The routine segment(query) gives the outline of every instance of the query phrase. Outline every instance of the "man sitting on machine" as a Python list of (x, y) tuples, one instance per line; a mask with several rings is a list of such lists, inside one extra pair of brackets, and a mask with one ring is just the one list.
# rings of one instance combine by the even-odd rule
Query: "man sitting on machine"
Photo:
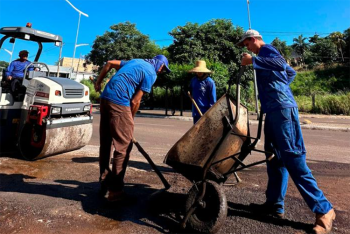
[[(12, 61), (7, 69), (6, 74), (7, 80), (11, 82), (11, 93), (16, 94), (20, 93), (21, 86), (24, 75), (24, 71), (27, 66), (32, 63), (28, 60), (28, 56), (29, 52), (27, 50), (23, 50), (19, 52), (19, 59)], [(33, 70), (33, 66), (27, 69), (29, 70)]]

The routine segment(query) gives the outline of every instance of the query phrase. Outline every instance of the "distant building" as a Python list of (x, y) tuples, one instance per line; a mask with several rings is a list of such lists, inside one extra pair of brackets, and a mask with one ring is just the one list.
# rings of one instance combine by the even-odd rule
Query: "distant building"
[[(92, 73), (98, 69), (98, 66), (95, 65), (91, 63), (92, 64), (87, 64), (84, 58), (77, 58), (63, 57), (63, 58), (59, 60), (59, 65), (63, 67), (73, 67), (73, 72), (85, 72)], [(72, 63), (72, 59), (73, 61), (73, 66)]]
[[(60, 66), (58, 71), (58, 66), (52, 65), (48, 65), (49, 71), (49, 76), (52, 77), (57, 77), (57, 73), (59, 72), (59, 77), (64, 78), (69, 78), (77, 81), (78, 82), (79, 82), (84, 79), (88, 80), (90, 77), (94, 77), (96, 75), (92, 72), (77, 72), (75, 71), (73, 72), (71, 67), (68, 67)], [(44, 66), (42, 69), (42, 71), (47, 71), (46, 67)]]
[[(84, 58), (77, 58), (63, 57), (63, 58), (59, 60), (59, 64), (60, 68), (59, 73), (60, 71), (60, 77), (67, 77), (71, 79), (75, 80), (79, 82), (84, 79), (90, 79), (88, 78), (95, 76), (94, 71), (97, 71), (98, 68), (99, 67), (93, 64), (87, 64)], [(57, 66), (55, 66), (56, 68), (56, 74), (57, 72)], [(51, 72), (51, 67), (50, 69), (50, 74)], [(73, 67), (72, 64), (72, 60), (73, 62)]]
[[(58, 71), (59, 73), (59, 77), (68, 78), (70, 78), (71, 77), (72, 69), (71, 67), (61, 67), (60, 65), (59, 72), (58, 70), (58, 66), (52, 65), (47, 65), (49, 69), (49, 75), (47, 76), (53, 77), (57, 77), (57, 73)], [(46, 67), (44, 65), (41, 70), (43, 71), (47, 71)]]
[(303, 64), (302, 57), (301, 55), (294, 50), (293, 50), (291, 54), (291, 60), (292, 64), (301, 66)]

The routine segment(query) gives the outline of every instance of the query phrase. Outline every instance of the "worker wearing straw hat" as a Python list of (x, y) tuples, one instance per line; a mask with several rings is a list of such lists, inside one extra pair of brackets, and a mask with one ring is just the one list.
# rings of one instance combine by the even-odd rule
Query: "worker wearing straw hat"
[[(206, 68), (206, 61), (200, 60), (196, 61), (196, 65), (193, 69), (189, 70), (189, 73), (195, 73), (195, 77), (192, 78), (190, 85), (190, 91), (192, 96), (195, 103), (192, 107), (192, 113), (194, 124), (200, 119), (201, 115), (205, 113), (216, 101), (216, 89), (215, 82), (208, 76), (213, 72)], [(195, 104), (197, 105), (201, 113), (195, 108)]]

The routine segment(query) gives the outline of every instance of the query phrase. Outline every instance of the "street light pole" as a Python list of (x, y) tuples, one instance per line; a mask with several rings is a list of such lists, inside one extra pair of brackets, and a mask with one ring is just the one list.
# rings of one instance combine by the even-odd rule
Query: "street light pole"
[(9, 63), (12, 61), (12, 57), (14, 50), (15, 44), (15, 40), (12, 47), (12, 50), (10, 58), (10, 62)]
[(79, 13), (79, 17), (77, 29), (76, 37), (74, 49), (72, 63), (72, 68), (73, 66), (73, 62), (75, 58), (75, 54), (77, 45), (78, 36), (80, 23), (81, 15), (80, 11)]
[(72, 61), (72, 65), (71, 65), (73, 69), (73, 64), (75, 56), (76, 49), (77, 45), (78, 36), (80, 23), (81, 15), (83, 15), (87, 17), (89, 16), (85, 13), (84, 13), (78, 9), (71, 3), (67, 0), (65, 0), (68, 4), (72, 6), (72, 8), (78, 12), (79, 13), (79, 17), (77, 29), (76, 38), (74, 48)]
[(10, 58), (9, 63), (11, 63), (12, 57), (13, 52), (10, 51), (6, 49), (2, 49), (5, 51), (9, 54), (10, 54)]
[[(90, 44), (79, 44), (75, 46), (75, 48), (78, 47), (83, 46), (87, 46)], [(76, 72), (77, 75), (79, 67), (80, 63), (79, 65), (80, 61), (80, 57), (79, 56), (79, 60)], [(73, 57), (73, 59), (74, 59), (74, 58)]]
[(15, 41), (13, 42), (12, 51), (6, 50), (8, 49), (0, 48), (7, 52), (10, 56), (9, 64), (10, 62), (11, 64), (12, 58), (12, 57), (15, 45)]

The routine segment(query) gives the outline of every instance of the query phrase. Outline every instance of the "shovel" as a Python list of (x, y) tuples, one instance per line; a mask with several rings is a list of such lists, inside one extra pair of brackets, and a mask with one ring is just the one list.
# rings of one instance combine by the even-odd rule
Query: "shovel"
[(154, 163), (150, 157), (135, 138), (133, 138), (132, 142), (134, 143), (139, 151), (146, 159), (158, 176), (162, 182), (165, 188), (162, 189), (152, 194), (152, 196), (159, 193), (167, 190), (171, 187), (170, 185), (164, 177), (160, 171)]

